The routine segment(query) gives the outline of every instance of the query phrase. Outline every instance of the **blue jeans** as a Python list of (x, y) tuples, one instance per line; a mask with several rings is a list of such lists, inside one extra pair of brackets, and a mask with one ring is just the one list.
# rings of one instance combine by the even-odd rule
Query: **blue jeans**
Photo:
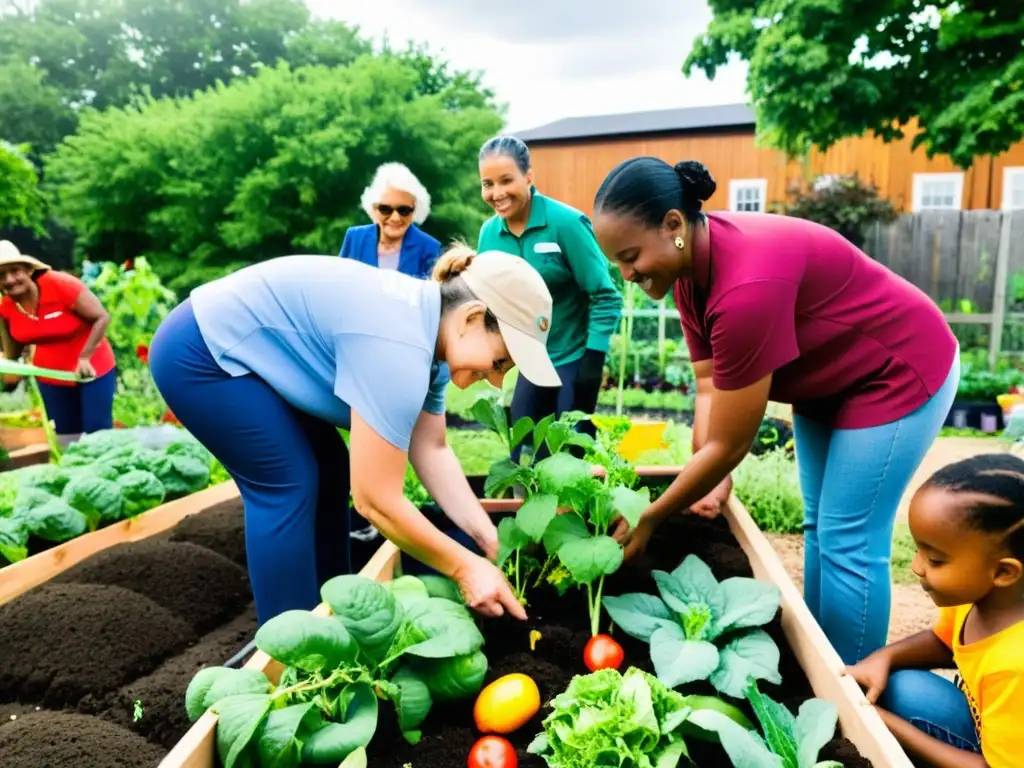
[(980, 752), (980, 743), (967, 699), (954, 683), (929, 671), (908, 669), (896, 671), (890, 675), (887, 686), (878, 704), (933, 737), (966, 751)]
[(864, 429), (834, 429), (800, 416), (794, 416), (795, 448), (804, 507), (805, 563), (805, 602), (846, 665), (853, 665), (886, 644), (891, 602), (890, 562), (894, 521), (902, 495), (939, 432), (955, 397), (960, 377), (959, 354), (944, 384), (925, 404), (912, 413), (892, 423)]
[(349, 525), (349, 453), (336, 427), (293, 408), (262, 379), (252, 374), (232, 377), (217, 365), (200, 333), (189, 299), (174, 309), (156, 332), (150, 348), (150, 367), (157, 386), (176, 418), (220, 461), (238, 485), (243, 500), (248, 567), (259, 624), (289, 609), (313, 609), (319, 601), (319, 588), (327, 579), (350, 572)]
[(47, 413), (48, 418), (55, 422), (56, 433), (60, 435), (75, 435), (113, 428), (112, 408), (116, 387), (116, 368), (91, 381), (78, 383), (72, 386), (66, 386), (39, 382), (39, 388)]

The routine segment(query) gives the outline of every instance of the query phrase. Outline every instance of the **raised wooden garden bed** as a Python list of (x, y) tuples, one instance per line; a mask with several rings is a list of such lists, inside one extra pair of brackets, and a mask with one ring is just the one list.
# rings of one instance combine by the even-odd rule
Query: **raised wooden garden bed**
[(41, 444), (34, 444), (9, 450), (7, 460), (0, 464), (0, 471), (12, 470), (34, 465), (46, 463), (50, 456), (49, 446), (45, 442)]
[(0, 426), (0, 445), (10, 452), (22, 448), (46, 443), (47, 439), (44, 427), (22, 427)]
[[(709, 522), (693, 516), (678, 516), (665, 525), (650, 543), (645, 563), (625, 566), (605, 583), (606, 594), (648, 590), (651, 567), (670, 570), (687, 554), (698, 554), (719, 577), (752, 576), (778, 585), (781, 595), (781, 612), (767, 629), (781, 649), (782, 686), (763, 684), (762, 690), (793, 709), (812, 695), (827, 699), (837, 706), (841, 735), (827, 745), (818, 759), (838, 759), (847, 768), (911, 768), (910, 761), (851, 679), (840, 677), (842, 663), (811, 616), (776, 554), (740, 503), (734, 499), (721, 519)], [(573, 591), (561, 598), (536, 590), (531, 594), (528, 623), (507, 619), (482, 621), (489, 666), (485, 683), (512, 672), (527, 673), (537, 682), (544, 702), (564, 689), (573, 675), (587, 673), (582, 664), (582, 647), (590, 636), (585, 602)], [(377, 768), (400, 768), (407, 765), (428, 766), (461, 765), (479, 733), (474, 729), (471, 700), (435, 705), (422, 727), (423, 739), (414, 747), (401, 740), (392, 715), (382, 715), (369, 751), (369, 764)], [(216, 717), (208, 711), (160, 764), (160, 768), (217, 768), (215, 740)], [(401, 573), (401, 554), (391, 543), (384, 543), (361, 574), (384, 582)], [(542, 767), (543, 761), (524, 750), (540, 730), (545, 708), (528, 723), (509, 737), (517, 749), (521, 768)], [(698, 766), (725, 765), (719, 746), (688, 739), (692, 757)], [(626, 665), (651, 669), (646, 645), (616, 633), (626, 650)], [(245, 666), (265, 672), (276, 683), (282, 669), (260, 652)], [(485, 500), (483, 505), (493, 513), (508, 513), (517, 509), (517, 500)], [(678, 467), (644, 468), (647, 482), (656, 482), (659, 475), (667, 479), (678, 472)], [(529, 631), (540, 632), (534, 652), (530, 650)], [(330, 613), (324, 604), (316, 612)]]

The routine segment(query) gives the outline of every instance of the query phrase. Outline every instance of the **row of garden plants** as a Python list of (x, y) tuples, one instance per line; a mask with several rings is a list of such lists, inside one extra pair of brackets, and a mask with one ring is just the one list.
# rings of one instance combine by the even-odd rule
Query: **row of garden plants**
[(105, 430), (87, 434), (64, 450), (58, 461), (10, 471), (0, 475), (0, 566), (9, 564), (119, 521), (134, 517), (169, 501), (183, 497), (228, 479), (226, 472), (205, 448), (183, 429), (167, 425), (155, 430)]
[[(837, 768), (844, 764), (822, 754), (835, 735), (838, 714), (831, 703), (811, 697), (788, 648), (785, 686), (777, 620), (781, 601), (778, 587), (749, 577), (749, 564), (725, 523), (680, 516), (658, 532), (640, 563), (624, 563), (622, 548), (608, 533), (619, 517), (634, 525), (652, 497), (632, 465), (620, 457), (616, 447), (631, 425), (627, 418), (598, 418), (596, 439), (574, 429), (583, 414), (509, 423), (500, 401), (484, 398), (473, 407), (476, 417), (499, 436), (509, 453), (523, 442), (534, 449), (518, 461), (500, 457), (489, 468), (486, 489), (492, 499), (519, 485), (524, 499), (516, 512), (499, 520), (499, 563), (531, 618), (528, 622), (477, 617), (467, 609), (455, 584), (437, 575), (403, 576), (383, 584), (363, 576), (340, 576), (322, 585), (321, 596), (333, 615), (291, 610), (267, 622), (256, 635), (256, 645), (285, 668), (276, 685), (260, 671), (210, 667), (196, 673), (184, 702), (193, 721), (211, 708), (218, 716), (216, 747), (222, 766), (370, 765), (393, 768), (409, 764), (506, 768), (537, 765), (566, 768), (600, 765), (657, 768), (730, 763), (738, 768)], [(795, 714), (768, 687), (797, 702)], [(711, 543), (707, 559), (686, 549)], [(853, 752), (857, 767), (868, 764)]]

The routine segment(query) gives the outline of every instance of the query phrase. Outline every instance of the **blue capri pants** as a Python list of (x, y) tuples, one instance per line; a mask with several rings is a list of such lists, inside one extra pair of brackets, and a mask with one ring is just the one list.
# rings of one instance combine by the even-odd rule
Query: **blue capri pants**
[(157, 386), (175, 416), (223, 465), (239, 487), (244, 506), (246, 549), (250, 579), (260, 624), (290, 609), (313, 609), (319, 602), (319, 586), (334, 576), (350, 573), (349, 516), (350, 479), (348, 450), (336, 427), (291, 406), (263, 380), (254, 374), (233, 377), (219, 367), (203, 339), (189, 298), (164, 320), (150, 346), (150, 367)]

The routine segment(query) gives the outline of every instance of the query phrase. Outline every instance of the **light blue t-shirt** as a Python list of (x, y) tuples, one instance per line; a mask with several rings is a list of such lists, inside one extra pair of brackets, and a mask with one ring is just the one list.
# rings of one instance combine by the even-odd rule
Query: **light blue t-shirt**
[(447, 366), (434, 361), (440, 314), (439, 284), (334, 256), (294, 255), (255, 264), (193, 290), (191, 297), (197, 324), (216, 362), (232, 377), (252, 373), (264, 380), (292, 406), (340, 427), (350, 428), (352, 408), (388, 442), (407, 452), (412, 431), (422, 410), (443, 414), (445, 388), (449, 378)]

